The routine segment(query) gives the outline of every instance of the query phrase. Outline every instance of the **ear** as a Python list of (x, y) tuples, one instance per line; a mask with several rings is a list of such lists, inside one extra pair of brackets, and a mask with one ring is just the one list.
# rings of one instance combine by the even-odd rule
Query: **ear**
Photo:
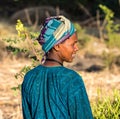
[(58, 45), (56, 45), (52, 48), (56, 51), (59, 51), (60, 49), (59, 43)]

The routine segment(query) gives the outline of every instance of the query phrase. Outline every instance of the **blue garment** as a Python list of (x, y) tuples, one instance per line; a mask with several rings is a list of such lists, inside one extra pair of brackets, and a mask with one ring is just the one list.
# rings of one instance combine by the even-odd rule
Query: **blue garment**
[(64, 66), (47, 67), (40, 65), (31, 70), (25, 75), (24, 80), (22, 84), (22, 103), (23, 115), (24, 119), (93, 119), (92, 113), (90, 105), (86, 91), (82, 78), (74, 71), (70, 69), (63, 67)]

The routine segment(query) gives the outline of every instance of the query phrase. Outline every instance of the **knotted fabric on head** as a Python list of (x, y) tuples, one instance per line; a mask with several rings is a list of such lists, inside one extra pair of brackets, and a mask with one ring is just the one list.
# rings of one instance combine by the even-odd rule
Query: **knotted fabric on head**
[(73, 25), (70, 21), (70, 20), (66, 18), (63, 16), (56, 16), (52, 17), (46, 18), (45, 22), (42, 27), (41, 30), (41, 32), (37, 40), (38, 40), (38, 41), (42, 46), (43, 51), (46, 53), (55, 45), (56, 45), (62, 42), (74, 34), (75, 30), (74, 26)]

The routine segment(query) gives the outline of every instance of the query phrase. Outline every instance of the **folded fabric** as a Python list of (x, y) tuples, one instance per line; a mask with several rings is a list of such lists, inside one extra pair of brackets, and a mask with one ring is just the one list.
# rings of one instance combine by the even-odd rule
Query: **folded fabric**
[(56, 16), (48, 18), (45, 21), (45, 22), (42, 27), (41, 30), (40, 34), (37, 40), (38, 40), (38, 41), (42, 46), (43, 51), (46, 53), (55, 45), (56, 45), (62, 42), (74, 34), (75, 30), (76, 31), (73, 24), (69, 21), (71, 20), (69, 20), (63, 16)]

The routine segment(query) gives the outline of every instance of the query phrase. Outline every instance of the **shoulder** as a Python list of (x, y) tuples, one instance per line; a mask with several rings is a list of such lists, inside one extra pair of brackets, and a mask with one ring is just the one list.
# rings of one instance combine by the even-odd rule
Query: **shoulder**
[(62, 73), (62, 77), (60, 81), (60, 83), (62, 86), (61, 92), (62, 91), (65, 95), (67, 93), (69, 97), (73, 96), (77, 94), (78, 94), (78, 92), (82, 91), (80, 90), (85, 90), (85, 86), (81, 75), (77, 72), (71, 69), (65, 68), (63, 70), (64, 73)]
[(68, 88), (68, 94), (70, 98), (75, 97), (73, 96), (78, 96), (82, 93), (86, 93), (86, 90), (84, 82), (82, 76), (80, 74), (73, 70), (70, 70), (69, 81), (68, 80), (68, 85), (67, 90)]
[(80, 79), (81, 81), (82, 77), (79, 73), (74, 70), (68, 68), (64, 68), (63, 73), (64, 71), (64, 75), (68, 75), (67, 76), (71, 78), (69, 79), (76, 80), (76, 79), (79, 80)]
[(40, 66), (35, 67), (27, 72), (26, 73), (24, 76), (24, 79), (31, 77), (31, 76), (36, 74), (38, 72), (38, 68)]
[(81, 75), (77, 72), (71, 69), (63, 67), (65, 68), (62, 69), (62, 73), (58, 74), (60, 78), (61, 77), (62, 77), (61, 80), (62, 85), (63, 83), (68, 85), (65, 86), (71, 87), (75, 87), (73, 86), (77, 87), (78, 86), (79, 87), (84, 85), (84, 83)]
[(77, 72), (73, 70), (69, 69), (66, 70), (68, 70), (69, 84), (70, 89), (76, 89), (76, 90), (80, 88), (85, 87), (83, 79), (81, 75)]
[(22, 87), (26, 87), (27, 85), (28, 83), (29, 85), (33, 83), (34, 80), (35, 82), (35, 76), (36, 78), (37, 74), (39, 74), (39, 66), (36, 67), (28, 71), (24, 76), (23, 82), (22, 83)]

